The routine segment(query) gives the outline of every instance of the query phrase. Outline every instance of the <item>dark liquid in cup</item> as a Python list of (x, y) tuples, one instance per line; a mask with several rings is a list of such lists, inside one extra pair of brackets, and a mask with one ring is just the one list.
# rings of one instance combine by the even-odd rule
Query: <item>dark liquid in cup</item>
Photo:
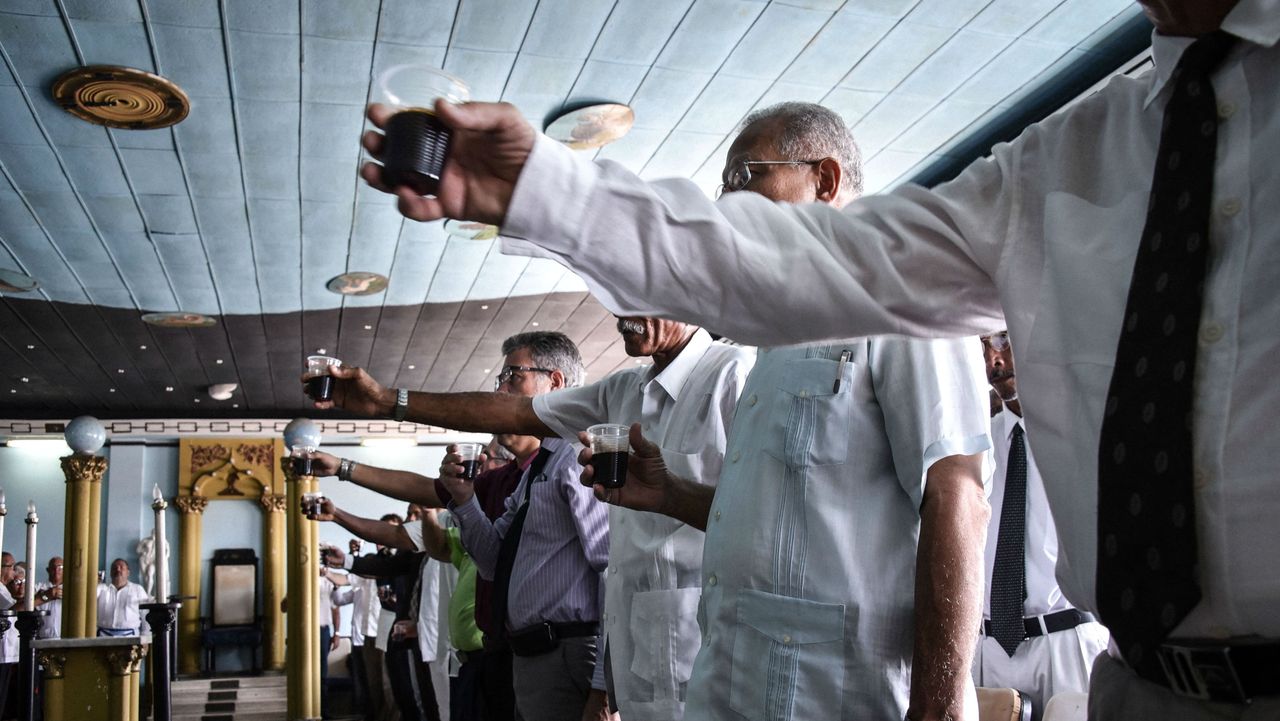
[(333, 377), (327, 374), (310, 377), (306, 383), (306, 393), (315, 401), (328, 401), (332, 399), (333, 385)]
[(607, 488), (618, 488), (624, 486), (626, 477), (629, 452), (606, 452), (604, 453), (593, 453), (591, 460), (594, 474), (593, 478), (595, 482)]
[(308, 457), (297, 457), (293, 459), (293, 470), (296, 475), (303, 476), (309, 476), (313, 474), (312, 459)]
[(451, 133), (433, 113), (418, 108), (395, 113), (388, 121), (385, 127), (382, 180), (387, 187), (407, 186), (420, 195), (435, 195), (438, 191), (440, 177), (449, 147)]
[(478, 460), (469, 460), (465, 461), (461, 461), (460, 464), (463, 468), (462, 478), (469, 480), (474, 480), (479, 471), (480, 463)]

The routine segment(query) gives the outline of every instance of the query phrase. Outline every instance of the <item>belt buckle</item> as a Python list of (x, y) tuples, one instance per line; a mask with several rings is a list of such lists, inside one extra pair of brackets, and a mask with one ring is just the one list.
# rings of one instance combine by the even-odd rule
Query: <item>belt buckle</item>
[(1230, 646), (1204, 646), (1182, 645), (1166, 643), (1159, 647), (1157, 655), (1170, 689), (1181, 696), (1219, 702), (1247, 703), (1249, 699), (1245, 692), (1232, 660)]

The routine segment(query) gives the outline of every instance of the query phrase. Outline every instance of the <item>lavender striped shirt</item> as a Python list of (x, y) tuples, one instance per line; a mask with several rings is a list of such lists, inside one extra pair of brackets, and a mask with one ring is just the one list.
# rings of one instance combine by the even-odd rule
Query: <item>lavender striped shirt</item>
[[(596, 502), (591, 489), (580, 485), (581, 465), (577, 462), (578, 444), (556, 438), (547, 438), (541, 445), (553, 453), (531, 491), (530, 503), (513, 568), (508, 597), (509, 627), (518, 629), (542, 622), (599, 621), (602, 575), (608, 563), (608, 505)], [(474, 496), (463, 505), (449, 504), (460, 527), (462, 543), (474, 560), (481, 578), (493, 580), (502, 538), (513, 521), (530, 479), (528, 471), (507, 501), (505, 515), (490, 523)]]

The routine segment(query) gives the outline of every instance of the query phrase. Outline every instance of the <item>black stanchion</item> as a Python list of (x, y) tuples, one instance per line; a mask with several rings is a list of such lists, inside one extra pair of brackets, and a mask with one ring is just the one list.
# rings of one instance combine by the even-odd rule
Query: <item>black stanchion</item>
[(43, 616), (47, 615), (47, 611), (41, 610), (17, 611), (16, 627), (20, 638), (19, 661), (19, 682), (18, 689), (21, 696), (20, 717), (21, 721), (33, 721), (36, 717), (36, 698), (35, 694), (37, 674), (36, 655), (32, 643), (36, 638)]
[(151, 652), (153, 661), (151, 679), (153, 721), (171, 721), (172, 711), (171, 683), (173, 678), (171, 662), (174, 648), (171, 633), (175, 623), (175, 614), (181, 603), (159, 603), (140, 604), (140, 608), (145, 609), (152, 636)]

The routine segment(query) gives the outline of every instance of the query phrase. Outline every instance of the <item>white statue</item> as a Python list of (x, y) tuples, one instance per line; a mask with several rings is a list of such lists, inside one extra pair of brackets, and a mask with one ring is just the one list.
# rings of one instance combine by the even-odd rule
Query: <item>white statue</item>
[[(149, 595), (154, 595), (154, 587), (156, 571), (156, 564), (154, 544), (154, 539), (153, 535), (146, 535), (137, 544), (135, 550), (138, 555), (142, 584)], [(165, 563), (169, 557), (168, 548), (166, 548), (166, 556)]]

